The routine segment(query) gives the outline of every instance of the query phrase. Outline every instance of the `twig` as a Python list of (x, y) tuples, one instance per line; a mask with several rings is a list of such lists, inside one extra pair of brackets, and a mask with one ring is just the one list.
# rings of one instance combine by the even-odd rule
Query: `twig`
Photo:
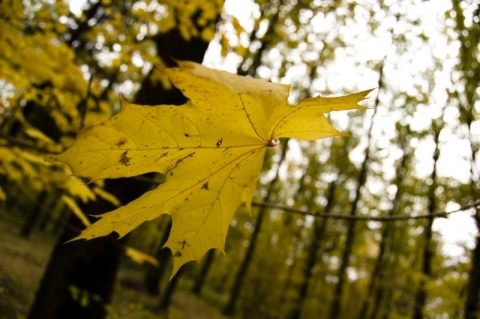
[[(252, 201), (252, 205), (254, 206), (278, 209), (286, 212), (315, 217), (342, 220), (374, 221), (386, 222), (391, 221), (420, 219), (427, 218), (447, 218), (451, 214), (466, 210), (473, 207), (480, 207), (480, 199), (452, 211), (439, 211), (432, 214), (409, 215), (393, 216), (364, 216), (340, 214), (323, 213), (319, 212), (284, 206), (277, 203), (266, 202)], [(153, 185), (159, 185), (159, 182), (150, 177), (142, 176), (136, 176), (131, 178), (144, 181)]]
[(279, 204), (264, 202), (253, 201), (252, 204), (254, 206), (273, 208), (292, 213), (322, 218), (338, 219), (347, 220), (370, 221), (378, 221), (385, 222), (389, 221), (408, 220), (420, 219), (427, 218), (438, 217), (447, 218), (450, 214), (459, 212), (474, 207), (480, 207), (480, 200), (467, 204), (455, 210), (447, 212), (448, 211), (441, 211), (431, 214), (410, 215), (394, 216), (364, 216), (352, 215), (338, 214), (324, 213), (283, 206)]

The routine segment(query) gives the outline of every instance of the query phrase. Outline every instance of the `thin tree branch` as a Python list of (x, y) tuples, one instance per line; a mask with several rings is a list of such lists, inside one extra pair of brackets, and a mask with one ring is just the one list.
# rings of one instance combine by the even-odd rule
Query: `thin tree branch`
[(254, 206), (264, 207), (278, 209), (286, 212), (322, 218), (338, 219), (347, 220), (370, 221), (379, 221), (383, 222), (403, 220), (410, 220), (427, 218), (438, 217), (447, 218), (451, 214), (466, 210), (473, 207), (480, 207), (480, 200), (467, 204), (455, 210), (451, 211), (441, 211), (430, 214), (411, 215), (395, 216), (365, 216), (351, 215), (339, 214), (323, 213), (315, 211), (311, 211), (290, 207), (285, 206), (278, 204), (266, 202), (253, 201), (252, 204)]
[[(439, 211), (432, 214), (409, 215), (395, 216), (364, 216), (352, 215), (338, 214), (324, 213), (296, 208), (286, 206), (276, 203), (255, 201), (251, 201), (253, 206), (278, 209), (286, 212), (308, 216), (333, 219), (367, 221), (378, 221), (383, 222), (403, 220), (410, 220), (428, 218), (447, 218), (451, 214), (463, 211), (475, 207), (480, 208), (480, 199), (462, 206), (456, 210), (450, 211)], [(144, 176), (136, 176), (130, 178), (140, 180), (151, 183), (153, 185), (158, 186), (160, 183), (152, 178)]]

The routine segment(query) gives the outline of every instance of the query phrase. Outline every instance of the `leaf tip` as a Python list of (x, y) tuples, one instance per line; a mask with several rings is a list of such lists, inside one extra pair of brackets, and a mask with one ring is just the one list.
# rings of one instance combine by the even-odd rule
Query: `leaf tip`
[(377, 88), (371, 88), (366, 90), (356, 93), (358, 94), (355, 95), (359, 95), (361, 98), (358, 102), (362, 101), (369, 98), (369, 96), (368, 96), (372, 91), (377, 90), (379, 89)]
[(82, 237), (81, 238), (81, 234), (67, 241), (62, 243), (62, 245), (69, 244), (69, 243), (83, 239), (86, 239)]
[(177, 253), (173, 254), (173, 266), (169, 279), (170, 282), (173, 278), (185, 264), (193, 260), (179, 260), (182, 256), (180, 252), (175, 252)]
[(127, 107), (132, 104), (125, 98), (123, 94), (120, 94), (119, 100), (120, 100), (121, 109), (120, 110), (127, 108)]

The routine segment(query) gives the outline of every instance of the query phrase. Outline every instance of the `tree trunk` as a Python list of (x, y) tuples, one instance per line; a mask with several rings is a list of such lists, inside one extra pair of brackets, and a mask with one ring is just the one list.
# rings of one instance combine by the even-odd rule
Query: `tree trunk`
[(59, 200), (60, 196), (61, 198), (62, 191), (55, 188), (50, 191), (47, 197), (44, 202), (43, 208), (39, 217), (38, 225), (38, 229), (45, 231), (50, 228), (53, 221), (59, 217), (61, 211), (65, 205), (63, 201)]
[[(336, 284), (334, 291), (333, 299), (332, 303), (330, 307), (329, 318), (332, 319), (340, 318), (341, 310), (341, 303), (343, 295), (344, 287), (346, 283), (346, 273), (353, 250), (353, 246), (356, 233), (355, 232), (355, 221), (350, 221), (350, 223), (347, 232), (347, 236), (344, 249), (342, 255), (340, 262), (341, 263), (337, 273), (338, 282)], [(350, 211), (355, 212), (350, 214), (352, 216), (356, 216), (356, 209), (358, 201), (359, 200), (355, 200), (352, 205), (353, 209)]]
[[(466, 292), (466, 298), (464, 314), (464, 319), (478, 319), (480, 312), (480, 237), (477, 236), (476, 241), (476, 245), (472, 253), (471, 266)], [(477, 207), (476, 219), (477, 227), (480, 233), (480, 212)]]
[[(176, 65), (175, 60), (187, 60), (200, 63), (202, 62), (209, 43), (200, 38), (195, 37), (187, 41), (183, 39), (178, 29), (173, 29), (166, 33), (155, 36), (154, 41), (157, 48), (158, 55), (167, 66), (172, 67)], [(147, 76), (143, 82), (141, 88), (137, 94), (135, 103), (151, 105), (166, 104), (170, 104), (179, 105), (184, 104), (187, 100), (178, 88), (173, 88), (170, 90), (166, 90), (159, 88), (159, 83), (150, 76)], [(150, 75), (156, 70), (152, 69)]]
[[(463, 75), (465, 86), (454, 95), (455, 102), (459, 103), (462, 122), (468, 126), (468, 136), (471, 155), (470, 162), (470, 187), (471, 199), (475, 200), (479, 198), (480, 180), (480, 172), (477, 165), (478, 159), (479, 143), (474, 139), (473, 124), (478, 119), (475, 106), (478, 100), (478, 62), (478, 51), (479, 39), (478, 35), (480, 31), (478, 21), (480, 10), (480, 4), (477, 3), (477, 7), (474, 14), (469, 17), (473, 20), (468, 21), (464, 13), (463, 1), (459, 0), (452, 1), (456, 24), (455, 31), (457, 32), (460, 44), (459, 53), (460, 58), (457, 68)], [(480, 315), (480, 239), (477, 235), (476, 242), (476, 246), (472, 252), (471, 267), (465, 293), (466, 297), (464, 308), (464, 319), (477, 319)], [(475, 217), (478, 231), (480, 232), (480, 211), (477, 209)]]
[(176, 275), (170, 280), (160, 300), (158, 310), (160, 312), (166, 312), (170, 306), (173, 295), (177, 287), (179, 281), (187, 266), (183, 266), (185, 267), (180, 268)]
[(235, 280), (230, 293), (228, 301), (223, 311), (224, 315), (230, 316), (235, 313), (236, 304), (240, 294), (248, 269), (248, 268), (251, 263), (259, 234), (261, 230), (263, 221), (266, 213), (266, 208), (261, 207), (259, 211), (256, 224), (254, 230), (250, 239), (250, 242), (243, 260), (235, 277)]
[[(258, 35), (258, 30), (260, 26), (256, 24), (250, 35), (250, 42), (252, 45), (255, 41), (259, 41), (259, 46), (257, 50), (253, 53), (253, 57), (249, 59), (250, 51), (248, 50), (246, 51), (241, 63), (239, 65), (237, 69), (237, 74), (244, 76), (248, 75), (254, 77), (256, 76), (258, 68), (260, 67), (263, 55), (266, 51), (273, 39), (275, 34), (275, 28), (278, 28), (277, 23), (283, 8), (282, 8), (284, 0), (283, 0), (282, 4), (278, 5), (267, 3), (264, 4), (270, 7), (270, 10), (277, 10), (269, 18), (269, 23), (264, 35), (259, 40)], [(261, 10), (261, 13), (268, 12), (269, 10)], [(249, 63), (247, 66), (247, 61)]]
[[(421, 278), (415, 295), (415, 299), (413, 315), (412, 319), (422, 319), (424, 316), (424, 310), (427, 298), (426, 284), (428, 279), (432, 278), (433, 238), (433, 231), (432, 227), (434, 218), (430, 216), (427, 221), (424, 231), (423, 259), (422, 262), (422, 278)], [(430, 184), (428, 195), (428, 213), (433, 214), (437, 210), (435, 191), (436, 187), (437, 163), (439, 156), (439, 142), (440, 128), (434, 123), (433, 128), (434, 132), (435, 150), (433, 156), (434, 163), (433, 164), (433, 169), (430, 178), (431, 186)]]
[[(308, 292), (313, 274), (313, 269), (317, 261), (317, 257), (320, 252), (320, 248), (325, 237), (325, 233), (328, 222), (328, 219), (321, 219), (317, 218), (314, 222), (313, 231), (311, 241), (311, 245), (308, 249), (307, 256), (303, 271), (303, 276), (298, 293), (298, 296), (294, 306), (288, 317), (291, 319), (300, 319), (301, 317), (302, 309), (308, 294)], [(335, 196), (336, 182), (331, 182), (330, 184), (326, 207), (324, 208), (325, 213), (329, 213), (333, 207)]]
[[(353, 246), (356, 233), (355, 232), (355, 228), (356, 222), (353, 220), (349, 222), (346, 237), (345, 247), (340, 260), (340, 266), (337, 273), (338, 282), (336, 284), (334, 291), (333, 299), (331, 304), (328, 318), (333, 319), (341, 318), (341, 302), (346, 281), (346, 272), (353, 250)], [(357, 187), (355, 197), (352, 203), (350, 211), (350, 216), (355, 216), (357, 213), (357, 207), (360, 200), (362, 190), (366, 180), (368, 163), (369, 161), (369, 149), (367, 145), (364, 159), (357, 183)], [(368, 139), (370, 142), (370, 133)], [(371, 126), (370, 131), (371, 133)]]
[(21, 236), (25, 238), (29, 238), (33, 231), (37, 223), (41, 216), (43, 211), (44, 213), (43, 206), (48, 194), (46, 190), (40, 192), (40, 193), (35, 200), (35, 204), (31, 210), (27, 219), (24, 223), (21, 229)]
[[(240, 266), (236, 274), (234, 282), (231, 289), (228, 301), (223, 310), (223, 314), (230, 316), (234, 314), (237, 302), (247, 274), (248, 268), (253, 258), (254, 251), (256, 247), (258, 236), (261, 230), (263, 221), (267, 212), (266, 207), (260, 207), (256, 224), (251, 236), (248, 248)], [(281, 164), (285, 159), (287, 148), (287, 143), (284, 142), (281, 156), (274, 179), (270, 182), (267, 193), (263, 199), (265, 202), (269, 202), (273, 194), (274, 186), (275, 188), (279, 175), (279, 169)]]
[[(112, 297), (115, 278), (121, 254), (123, 249), (119, 242), (112, 236), (99, 238), (88, 241), (76, 241), (69, 243), (64, 243), (77, 235), (82, 226), (76, 216), (71, 214), (67, 226), (56, 244), (44, 274), (34, 302), (28, 314), (28, 319), (60, 319), (67, 318), (76, 319), (87, 318), (91, 319), (104, 318), (106, 314), (106, 306)], [(115, 190), (114, 195), (123, 199), (124, 203), (132, 200), (141, 195), (149, 185), (141, 182), (124, 179), (108, 181), (106, 188), (110, 191)], [(82, 209), (90, 214), (100, 214), (114, 209), (111, 203), (101, 200), (83, 205)]]
[[(382, 284), (385, 277), (385, 268), (388, 267), (388, 258), (386, 257), (387, 253), (391, 251), (391, 242), (392, 224), (387, 222), (382, 225), (381, 240), (379, 247), (379, 252), (375, 261), (374, 267), (370, 275), (370, 282), (368, 286), (364, 302), (358, 316), (358, 319), (365, 319), (370, 312), (370, 319), (376, 318), (385, 293)], [(392, 202), (392, 206), (387, 215), (389, 217), (397, 215), (399, 204), (400, 206), (404, 188), (403, 183), (407, 170), (407, 162), (410, 155), (410, 151), (406, 137), (407, 132), (402, 134), (400, 138), (403, 139), (400, 144), (402, 150), (404, 150), (403, 155), (397, 166), (397, 174), (393, 184), (398, 187)], [(371, 312), (369, 311), (373, 303), (373, 308)]]
[[(337, 275), (338, 281), (335, 287), (332, 303), (331, 302), (328, 318), (333, 319), (340, 318), (341, 310), (341, 302), (343, 295), (344, 287), (346, 279), (346, 271), (353, 251), (353, 247), (355, 236), (355, 227), (356, 223), (353, 219), (348, 226), (345, 245)], [(371, 120), (367, 136), (367, 145), (365, 149), (365, 155), (357, 181), (357, 186), (355, 196), (351, 205), (350, 212), (351, 217), (357, 215), (357, 207), (361, 197), (361, 192), (365, 184), (367, 176), (368, 166), (370, 159), (370, 142), (372, 139), (372, 130), (375, 117), (376, 116), (379, 103), (379, 96), (377, 92), (374, 111), (371, 117)], [(384, 68), (383, 60), (379, 72), (378, 91), (382, 90), (383, 84), (383, 66)]]
[(214, 259), (215, 254), (215, 250), (209, 250), (204, 261), (201, 266), (199, 273), (196, 278), (195, 282), (192, 288), (192, 292), (197, 295), (200, 295), (205, 282), (205, 280), (207, 276)]
[(145, 277), (144, 283), (148, 294), (153, 295), (159, 295), (160, 291), (159, 286), (162, 278), (167, 268), (168, 262), (169, 262), (170, 252), (168, 249), (163, 249), (164, 244), (167, 242), (170, 232), (172, 225), (171, 219), (169, 217), (161, 239), (159, 244), (155, 253), (155, 257), (159, 263), (157, 266), (149, 265), (146, 272)]

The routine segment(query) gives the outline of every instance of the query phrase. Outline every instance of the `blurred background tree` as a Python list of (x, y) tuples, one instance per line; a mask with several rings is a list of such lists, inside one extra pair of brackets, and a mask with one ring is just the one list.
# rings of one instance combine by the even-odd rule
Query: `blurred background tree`
[[(167, 1), (145, 0), (25, 1), (3, 0), (0, 4), (0, 192), (2, 223), (15, 226), (27, 242), (40, 233), (58, 238), (29, 312), (29, 318), (95, 318), (114, 317), (111, 302), (116, 285), (127, 291), (126, 276), (139, 288), (158, 295), (149, 315), (168, 309), (177, 296), (191, 289), (195, 295), (226, 315), (244, 318), (480, 318), (480, 225), (479, 94), (480, 2), (464, 0), (418, 1), (336, 1), (292, 0)], [(118, 111), (120, 96), (141, 104), (183, 104), (184, 98), (154, 66), (174, 66), (176, 59), (192, 60), (240, 74), (292, 85), (291, 103), (312, 95), (339, 95), (375, 87), (379, 88), (367, 103), (369, 110), (330, 115), (330, 120), (348, 136), (313, 142), (285, 141), (279, 149), (271, 150), (256, 192), (252, 217), (240, 210), (231, 225), (225, 256), (211, 251), (202, 262), (185, 267), (173, 281), (168, 282), (169, 253), (159, 249), (170, 221), (166, 217), (144, 225), (121, 243), (112, 238), (64, 244), (84, 226), (78, 216), (102, 213), (134, 199), (160, 181), (162, 177), (152, 176), (88, 184), (70, 175), (68, 168), (42, 159), (66, 149), (80, 130), (100, 122)], [(137, 265), (122, 256), (128, 244), (158, 258), (160, 265)], [(13, 318), (25, 313), (8, 303), (0, 300), (0, 310)], [(0, 262), (1, 278), (11, 278), (17, 271)], [(12, 295), (11, 287), (0, 280), (1, 295)], [(462, 209), (456, 214), (437, 214)], [(119, 268), (121, 281), (115, 279)]]

